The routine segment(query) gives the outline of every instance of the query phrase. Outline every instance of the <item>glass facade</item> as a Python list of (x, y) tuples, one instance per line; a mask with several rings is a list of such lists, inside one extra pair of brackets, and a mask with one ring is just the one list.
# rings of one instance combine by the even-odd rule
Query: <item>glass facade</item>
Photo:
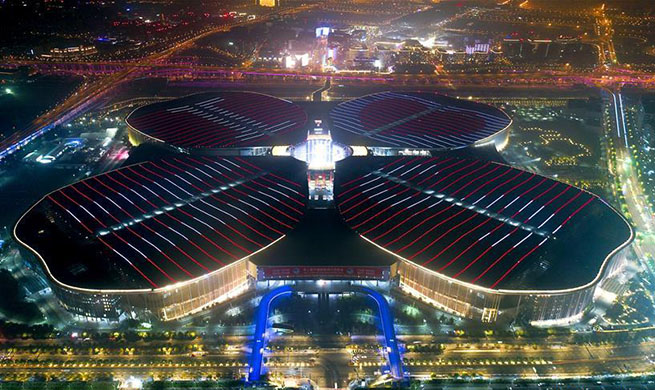
[(432, 305), (463, 317), (480, 320), (484, 322), (494, 322), (501, 316), (511, 319), (520, 317), (540, 326), (565, 326), (579, 321), (583, 313), (593, 302), (596, 290), (607, 277), (619, 271), (625, 263), (625, 248), (610, 256), (600, 276), (587, 286), (563, 291), (543, 292), (500, 291), (480, 288), (456, 281), (407, 261), (401, 259), (392, 269), (392, 276), (396, 278), (401, 289), (407, 293)]

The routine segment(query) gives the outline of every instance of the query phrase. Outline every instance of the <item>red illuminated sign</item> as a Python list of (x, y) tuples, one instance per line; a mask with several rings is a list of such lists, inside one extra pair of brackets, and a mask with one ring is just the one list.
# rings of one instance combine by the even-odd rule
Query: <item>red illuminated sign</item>
[(354, 267), (338, 266), (258, 266), (258, 280), (285, 279), (361, 279), (384, 280), (388, 279), (389, 275), (389, 267), (372, 267), (358, 266)]

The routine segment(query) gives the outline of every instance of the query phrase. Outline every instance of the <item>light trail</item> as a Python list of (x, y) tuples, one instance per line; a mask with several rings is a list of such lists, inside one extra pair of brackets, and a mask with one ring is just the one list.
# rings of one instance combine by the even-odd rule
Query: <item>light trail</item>
[[(623, 138), (624, 142), (626, 148), (629, 148), (627, 133), (627, 129), (622, 99), (621, 92), (618, 93), (618, 100), (617, 95), (612, 91), (613, 104), (615, 113), (615, 117), (617, 132), (617, 136), (619, 139)], [(623, 130), (623, 136), (621, 133), (621, 126)]]
[(626, 148), (629, 149), (629, 147), (627, 135), (627, 128), (625, 118), (623, 105), (621, 93), (619, 92), (618, 97), (619, 95), (619, 103), (620, 107), (619, 110), (620, 110), (623, 127), (623, 135), (625, 143)]

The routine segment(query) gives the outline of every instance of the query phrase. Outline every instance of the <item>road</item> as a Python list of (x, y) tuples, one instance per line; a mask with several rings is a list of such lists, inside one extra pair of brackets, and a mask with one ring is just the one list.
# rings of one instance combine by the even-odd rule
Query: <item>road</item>
[[(94, 344), (64, 340), (15, 340), (4, 342), (0, 348), (0, 379), (26, 379), (36, 374), (51, 375), (62, 375), (66, 378), (91, 378), (109, 374), (120, 380), (133, 376), (161, 379), (168, 378), (188, 379), (218, 375), (246, 374), (247, 370), (247, 338), (235, 338), (227, 349), (209, 340), (198, 338), (190, 340), (116, 342), (96, 351)], [(538, 344), (527, 344), (518, 339), (515, 343), (490, 339), (485, 342), (456, 342), (451, 339), (441, 352), (406, 352), (403, 356), (406, 371), (417, 377), (465, 375), (482, 375), (488, 377), (557, 377), (564, 378), (605, 373), (620, 374), (654, 372), (653, 356), (655, 341), (648, 340), (629, 345), (595, 344), (571, 344), (543, 341)], [(287, 335), (277, 335), (272, 344), (272, 351), (267, 352), (265, 363), (272, 377), (288, 377), (309, 378), (323, 387), (345, 387), (350, 380), (376, 374), (385, 369), (387, 363), (373, 336), (342, 337), (338, 336), (315, 337)], [(195, 357), (185, 350), (203, 350), (202, 354)], [(418, 337), (401, 338), (407, 345)], [(177, 346), (177, 351), (167, 350), (168, 346)]]
[[(637, 174), (632, 165), (635, 160), (631, 153), (629, 139), (632, 122), (627, 119), (628, 115), (623, 97), (620, 90), (616, 91), (609, 90), (611, 97), (610, 101), (613, 131), (606, 132), (612, 137), (616, 158), (616, 169), (614, 173), (618, 178), (621, 186), (620, 190), (624, 196), (626, 206), (630, 215), (635, 231), (641, 233), (642, 238), (633, 241), (633, 248), (638, 258), (643, 261), (647, 254), (655, 255), (655, 219), (646, 201), (645, 195), (638, 179)], [(647, 265), (646, 270), (653, 272)]]
[[(44, 73), (89, 75), (112, 74), (128, 69), (138, 69), (149, 75), (167, 76), (177, 71), (181, 74), (200, 76), (204, 74), (224, 73), (265, 77), (330, 78), (337, 80), (353, 79), (399, 83), (407, 82), (436, 81), (444, 83), (448, 81), (493, 82), (499, 83), (520, 81), (541, 83), (545, 82), (610, 85), (621, 83), (632, 83), (646, 85), (652, 85), (655, 81), (654, 73), (618, 68), (610, 68), (602, 67), (592, 71), (582, 71), (570, 69), (558, 70), (505, 70), (489, 73), (485, 72), (473, 73), (406, 74), (372, 73), (357, 71), (326, 72), (272, 68), (227, 67), (190, 62), (181, 63), (179, 62), (171, 63), (164, 61), (169, 54), (161, 58), (148, 58), (131, 62), (101, 61), (96, 62), (80, 61), (57, 62), (32, 60), (25, 60), (2, 64), (2, 66), (32, 66)], [(176, 51), (184, 47), (176, 47)], [(190, 38), (195, 41), (198, 37)]]

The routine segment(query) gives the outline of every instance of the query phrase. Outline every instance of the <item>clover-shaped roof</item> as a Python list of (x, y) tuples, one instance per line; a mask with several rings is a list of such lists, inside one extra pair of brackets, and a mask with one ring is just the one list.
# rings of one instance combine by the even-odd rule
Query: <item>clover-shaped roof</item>
[[(596, 195), (557, 181), (494, 161), (478, 160), (445, 149), (456, 149), (494, 137), (512, 122), (502, 111), (477, 103), (435, 95), (386, 93), (371, 95), (338, 105), (330, 114), (334, 129), (355, 133), (383, 146), (422, 147), (428, 156), (350, 156), (336, 163), (334, 174), (334, 208), (308, 209), (310, 193), (307, 164), (292, 157), (234, 157), (207, 155), (206, 149), (244, 145), (250, 141), (234, 134), (258, 134), (253, 140), (265, 140), (275, 146), (275, 134), (284, 122), (292, 123), (288, 131), (304, 131), (305, 113), (288, 101), (262, 116), (245, 119), (243, 93), (222, 93), (198, 95), (142, 108), (129, 117), (131, 127), (137, 118), (153, 118), (163, 111), (186, 114), (177, 125), (169, 119), (156, 122), (170, 127), (168, 140), (188, 152), (131, 165), (74, 183), (48, 194), (23, 216), (15, 228), (15, 236), (41, 258), (50, 276), (59, 283), (84, 289), (156, 289), (196, 279), (246, 257), (260, 265), (325, 266), (388, 266), (400, 258), (456, 280), (489, 289), (510, 290), (557, 290), (574, 288), (593, 281), (605, 265), (607, 258), (629, 241), (632, 232), (624, 219)], [(191, 131), (198, 116), (213, 123), (239, 123), (238, 127)], [(179, 134), (193, 133), (194, 146), (180, 142)], [(296, 118), (283, 121), (269, 119), (272, 114), (276, 118)], [(355, 114), (360, 120), (344, 119)]]

